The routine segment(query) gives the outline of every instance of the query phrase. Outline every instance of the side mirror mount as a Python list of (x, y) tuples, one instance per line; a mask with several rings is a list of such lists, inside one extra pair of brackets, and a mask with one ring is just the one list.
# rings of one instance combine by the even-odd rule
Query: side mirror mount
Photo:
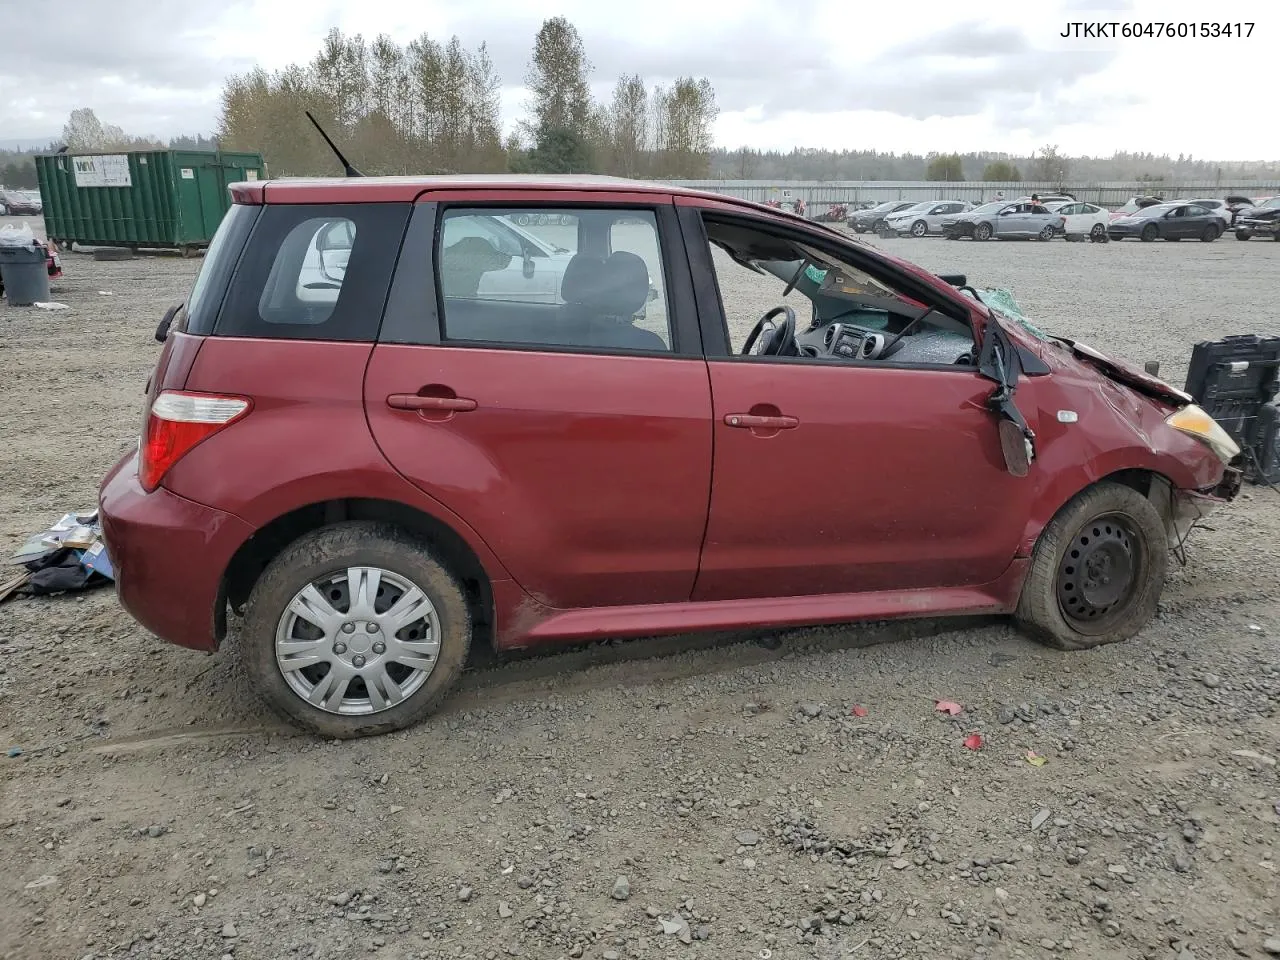
[(183, 307), (184, 303), (179, 303), (172, 306), (167, 310), (155, 331), (155, 338), (157, 342), (162, 343), (166, 341), (170, 328), (175, 317), (179, 310)]

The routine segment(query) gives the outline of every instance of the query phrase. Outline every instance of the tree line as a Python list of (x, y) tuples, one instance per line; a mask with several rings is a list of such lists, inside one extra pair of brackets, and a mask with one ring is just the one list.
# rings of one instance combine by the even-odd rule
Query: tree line
[(313, 60), (270, 73), (260, 68), (226, 80), (217, 137), (225, 149), (262, 150), (271, 175), (314, 175), (341, 172), (336, 159), (316, 134), (303, 112), (310, 109), (354, 166), (368, 174), (427, 174), (505, 172), (607, 173), (633, 177), (697, 178), (709, 176), (717, 107), (714, 89), (706, 78), (680, 77), (670, 85), (649, 87), (640, 75), (619, 76), (608, 103), (595, 102), (591, 92), (592, 65), (577, 29), (564, 17), (546, 19), (536, 36), (524, 83), (530, 95), (526, 114), (515, 131), (503, 137), (500, 111), (501, 81), (484, 44), (468, 50), (456, 36), (444, 43), (424, 34), (402, 47), (383, 34), (372, 40), (331, 29)]
[(761, 151), (747, 147), (715, 150), (711, 155), (712, 178), (723, 179), (842, 181), (984, 181), (988, 182), (1053, 181), (1268, 180), (1280, 179), (1280, 162), (1207, 161), (1180, 154), (1176, 157), (1151, 153), (1117, 152), (1108, 157), (1067, 156), (1055, 145), (1047, 145), (1026, 156), (992, 152), (914, 154), (861, 150), (839, 151), (805, 148), (788, 151)]

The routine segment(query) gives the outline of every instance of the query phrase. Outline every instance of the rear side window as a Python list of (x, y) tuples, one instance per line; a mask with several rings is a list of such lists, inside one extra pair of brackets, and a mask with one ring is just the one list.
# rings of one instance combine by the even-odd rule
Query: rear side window
[(207, 335), (212, 331), (229, 282), (246, 240), (262, 207), (233, 204), (222, 219), (210, 243), (186, 302), (186, 332), (196, 335)]
[(410, 210), (410, 204), (267, 204), (255, 225), (228, 290), (214, 332), (222, 336), (371, 342), (376, 339), (389, 284)]

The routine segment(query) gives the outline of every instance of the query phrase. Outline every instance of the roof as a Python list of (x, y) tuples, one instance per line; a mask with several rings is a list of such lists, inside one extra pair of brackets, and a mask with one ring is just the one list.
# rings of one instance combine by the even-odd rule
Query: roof
[(460, 174), (435, 176), (342, 177), (326, 178), (291, 178), (235, 183), (231, 187), (235, 202), (249, 204), (315, 202), (409, 202), (429, 191), (465, 192), (470, 191), (491, 193), (499, 196), (505, 192), (540, 190), (570, 192), (622, 194), (629, 193), (652, 195), (700, 197), (755, 208), (758, 204), (712, 192), (657, 182), (596, 175), (575, 175)]

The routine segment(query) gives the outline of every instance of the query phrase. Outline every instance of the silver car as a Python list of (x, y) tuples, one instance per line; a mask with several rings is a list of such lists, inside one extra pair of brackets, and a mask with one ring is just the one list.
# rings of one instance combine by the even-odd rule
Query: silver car
[(1060, 217), (1041, 204), (1035, 204), (1028, 201), (1018, 201), (1011, 203), (990, 203), (957, 217), (947, 218), (941, 229), (944, 235), (953, 239), (971, 237), (976, 240), (1037, 238), (1046, 241), (1053, 238), (1061, 222)]
[(923, 201), (886, 218), (886, 224), (889, 229), (901, 233), (908, 233), (916, 237), (923, 237), (930, 234), (940, 234), (942, 221), (952, 219), (972, 209), (973, 205), (967, 202), (956, 200)]

